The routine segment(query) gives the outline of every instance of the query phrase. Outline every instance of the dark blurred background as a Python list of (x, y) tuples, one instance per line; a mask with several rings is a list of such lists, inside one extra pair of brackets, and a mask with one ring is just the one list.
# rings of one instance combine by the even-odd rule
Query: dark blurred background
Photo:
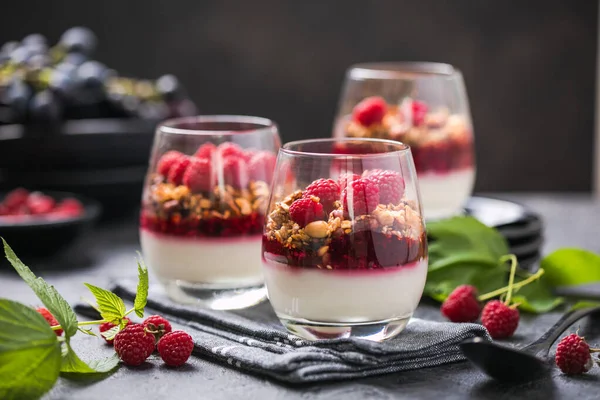
[(283, 141), (329, 136), (345, 69), (355, 62), (386, 60), (437, 61), (451, 63), (463, 71), (470, 99), (477, 143), (478, 191), (591, 191), (592, 174), (598, 2), (565, 0), (499, 1), (456, 0), (322, 1), (265, 0), (247, 1), (200, 0), (194, 1), (137, 0), (97, 2), (55, 0), (11, 2), (5, 6), (0, 23), (0, 41), (17, 40), (32, 32), (44, 33), (53, 44), (65, 29), (75, 25), (88, 26), (98, 35), (99, 45), (95, 58), (125, 75), (152, 78), (171, 72), (182, 80), (202, 113), (248, 114), (269, 117), (279, 122)]

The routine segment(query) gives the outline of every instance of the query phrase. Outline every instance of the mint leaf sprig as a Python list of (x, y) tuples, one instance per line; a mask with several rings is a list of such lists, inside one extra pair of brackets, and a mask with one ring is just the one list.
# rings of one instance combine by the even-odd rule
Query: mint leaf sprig
[[(93, 321), (78, 321), (75, 313), (68, 303), (53, 286), (34, 274), (16, 255), (6, 241), (2, 239), (6, 257), (13, 267), (58, 322), (58, 325), (50, 326), (43, 316), (32, 308), (12, 300), (0, 298), (0, 374), (3, 378), (0, 382), (0, 399), (38, 399), (53, 387), (59, 375), (71, 379), (80, 379), (84, 378), (101, 379), (115, 371), (119, 364), (119, 359), (117, 355), (97, 360), (83, 361), (71, 347), (70, 340), (78, 332), (96, 336), (92, 331), (82, 327), (110, 322), (116, 324), (114, 328), (103, 333), (110, 339), (125, 327), (125, 317), (134, 311), (139, 317), (143, 317), (148, 293), (148, 270), (141, 259), (137, 262), (139, 279), (136, 297), (133, 308), (127, 310), (122, 299), (114, 293), (90, 284), (85, 284), (95, 297), (97, 304), (92, 306), (100, 312), (102, 319)], [(64, 330), (64, 336), (58, 336), (53, 332), (60, 329)]]

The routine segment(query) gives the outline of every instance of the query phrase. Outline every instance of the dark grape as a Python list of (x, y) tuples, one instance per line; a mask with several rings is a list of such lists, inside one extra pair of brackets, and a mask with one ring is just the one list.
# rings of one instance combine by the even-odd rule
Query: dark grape
[(86, 61), (78, 67), (77, 72), (78, 79), (82, 82), (83, 85), (89, 88), (94, 88), (103, 86), (106, 79), (112, 73), (102, 63), (95, 61)]
[(65, 48), (67, 52), (79, 52), (87, 55), (91, 55), (95, 49), (97, 41), (95, 34), (90, 29), (83, 27), (73, 27), (64, 32), (60, 40), (60, 44)]
[(179, 99), (183, 98), (185, 94), (183, 88), (178, 79), (174, 76), (169, 74), (161, 76), (156, 82), (156, 89), (165, 100), (172, 100)]
[(62, 113), (62, 105), (59, 98), (50, 90), (43, 90), (34, 95), (31, 101), (29, 110), (31, 119), (35, 122), (54, 122), (60, 120)]
[(0, 49), (0, 53), (7, 54), (9, 54), (13, 52), (18, 46), (19, 48), (19, 43), (15, 41), (8, 41), (10, 42), (6, 42)]
[(75, 67), (70, 71), (66, 68), (59, 68), (60, 65), (51, 72), (48, 84), (49, 88), (62, 98), (70, 100), (76, 98), (76, 92), (77, 86), (75, 80)]
[(22, 44), (26, 46), (32, 45), (35, 44), (41, 44), (46, 45), (47, 43), (46, 38), (42, 35), (38, 33), (34, 33), (36, 34), (31, 34), (27, 36), (22, 40)]
[(26, 113), (29, 102), (32, 94), (32, 90), (25, 82), (18, 78), (14, 78), (5, 91), (3, 97), (3, 103), (10, 106), (18, 118), (23, 117)]
[(16, 64), (22, 64), (26, 63), (29, 58), (30, 58), (32, 54), (31, 52), (27, 47), (23, 46), (18, 46), (20, 47), (15, 48), (10, 54), (11, 61)]
[(79, 66), (80, 65), (87, 61), (88, 61), (88, 57), (85, 54), (77, 52), (71, 52), (66, 55), (62, 61), (64, 63), (70, 64), (75, 66)]
[(44, 67), (48, 66), (51, 64), (51, 60), (49, 56), (46, 54), (32, 54), (27, 61), (27, 65), (32, 69), (40, 69)]

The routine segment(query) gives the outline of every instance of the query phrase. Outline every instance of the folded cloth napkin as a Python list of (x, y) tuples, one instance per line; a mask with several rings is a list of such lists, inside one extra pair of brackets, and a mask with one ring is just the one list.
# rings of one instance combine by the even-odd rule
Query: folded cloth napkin
[[(308, 341), (288, 333), (278, 320), (269, 303), (234, 312), (207, 310), (175, 303), (166, 296), (161, 288), (151, 285), (147, 313), (159, 313), (171, 321), (175, 328), (185, 330), (193, 337), (195, 345), (194, 354), (209, 359), (213, 359), (244, 371), (268, 376), (278, 380), (293, 383), (301, 383), (350, 379), (429, 367), (465, 360), (457, 344), (464, 340), (478, 336), (491, 341), (486, 329), (476, 324), (459, 324), (413, 319), (398, 337), (379, 343), (357, 338)], [(113, 291), (128, 300), (134, 300), (136, 282), (122, 281), (114, 287)], [(96, 311), (88, 305), (82, 304), (75, 308), (80, 313), (92, 317), (97, 316)]]

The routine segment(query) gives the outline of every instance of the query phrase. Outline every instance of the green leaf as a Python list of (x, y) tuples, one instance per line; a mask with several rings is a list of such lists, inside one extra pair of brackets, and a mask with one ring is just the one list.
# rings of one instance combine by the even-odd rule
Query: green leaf
[(86, 363), (80, 359), (67, 342), (67, 353), (63, 356), (60, 371), (61, 375), (72, 379), (77, 378), (81, 378), (100, 379), (105, 377), (109, 373), (113, 372), (119, 364), (119, 359), (116, 353), (110, 357), (91, 361)]
[(51, 312), (58, 321), (64, 331), (65, 337), (67, 340), (77, 332), (77, 318), (73, 310), (66, 300), (60, 295), (56, 289), (41, 278), (38, 277), (25, 265), (21, 261), (10, 247), (6, 241), (2, 237), (6, 257), (23, 280), (27, 283), (47, 309)]
[(553, 286), (565, 286), (582, 284), (591, 282), (600, 281), (600, 256), (592, 252), (583, 249), (573, 248), (564, 248), (555, 251), (542, 259), (541, 266), (546, 272), (546, 277), (549, 283)]
[(462, 284), (470, 284), (476, 286), (480, 293), (485, 293), (501, 287), (506, 283), (506, 267), (500, 265), (499, 258), (509, 252), (507, 242), (497, 231), (483, 224), (474, 218), (462, 216), (428, 223), (427, 227), (429, 242), (429, 269), (425, 290), (425, 294), (439, 301), (443, 301), (456, 287)]
[(97, 337), (97, 334), (93, 332), (91, 328), (87, 329), (86, 329), (79, 327), (78, 330), (80, 332), (87, 335)]
[(560, 297), (556, 297), (552, 292), (551, 287), (548, 283), (545, 275), (539, 279), (518, 290), (517, 292), (513, 294), (512, 301), (514, 303), (519, 304), (519, 310), (532, 313), (544, 313), (552, 310), (563, 303), (564, 299)]
[(595, 307), (600, 307), (600, 302), (596, 301), (580, 301), (576, 303), (570, 308), (570, 311), (572, 311), (584, 308)]
[(138, 282), (135, 300), (134, 301), (134, 307), (136, 315), (141, 318), (144, 316), (144, 309), (147, 303), (148, 292), (149, 284), (148, 271), (140, 255), (140, 260), (137, 264), (138, 268)]
[(95, 297), (98, 305), (98, 309), (103, 319), (116, 324), (120, 323), (121, 319), (125, 316), (126, 310), (124, 302), (119, 296), (109, 291), (87, 283), (84, 283)]
[(5, 299), (0, 299), (0, 378), (0, 399), (6, 400), (19, 399), (37, 399), (52, 388), (58, 377), (61, 360), (61, 350), (59, 341), (45, 319), (33, 309), (19, 303)]
[(118, 332), (119, 333), (122, 328), (121, 326), (117, 325), (103, 332), (101, 332), (101, 336), (108, 340), (114, 339), (114, 338)]

